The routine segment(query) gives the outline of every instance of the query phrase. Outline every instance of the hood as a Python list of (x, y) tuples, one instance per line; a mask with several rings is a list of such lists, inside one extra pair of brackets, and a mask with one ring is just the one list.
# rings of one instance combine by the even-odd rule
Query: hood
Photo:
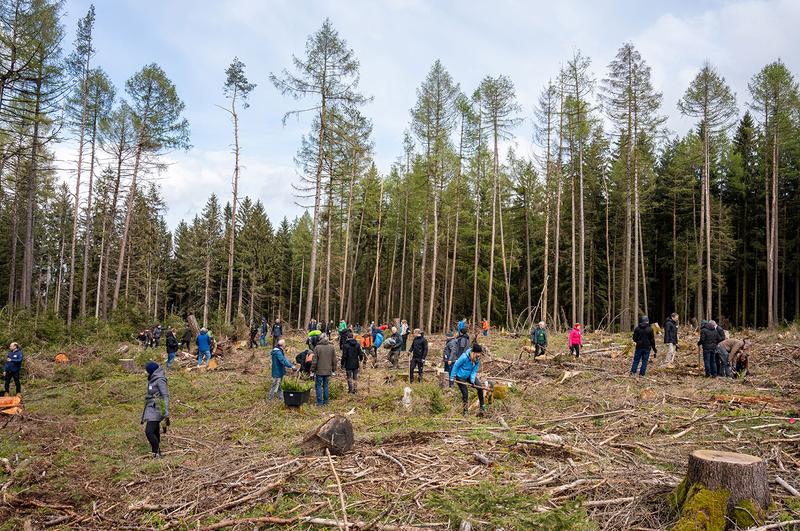
[(148, 377), (148, 382), (153, 382), (159, 379), (164, 379), (166, 382), (166, 377), (164, 369), (161, 365)]
[(360, 343), (353, 337), (349, 337), (346, 341), (346, 343), (352, 346), (360, 346)]
[(705, 324), (705, 328), (709, 330), (715, 330), (716, 326), (712, 322), (708, 322)]
[(638, 324), (638, 327), (642, 329), (646, 329), (646, 328), (650, 327), (649, 321), (645, 320), (644, 320)]
[(322, 337), (319, 341), (318, 345), (325, 345), (329, 344), (328, 338), (326, 337)]

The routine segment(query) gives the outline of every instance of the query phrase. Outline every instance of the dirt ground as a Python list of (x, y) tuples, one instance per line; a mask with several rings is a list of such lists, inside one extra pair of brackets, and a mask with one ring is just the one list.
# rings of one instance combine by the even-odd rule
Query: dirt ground
[[(465, 519), (478, 529), (667, 529), (677, 520), (666, 498), (684, 476), (688, 454), (700, 447), (747, 453), (767, 459), (773, 504), (767, 522), (800, 520), (800, 501), (775, 482), (776, 475), (800, 489), (800, 405), (800, 334), (796, 329), (773, 334), (746, 332), (754, 341), (750, 375), (743, 380), (703, 379), (691, 331), (683, 330), (676, 369), (660, 368), (665, 348), (652, 361), (646, 378), (629, 378), (630, 360), (623, 335), (589, 334), (580, 360), (567, 357), (563, 337), (551, 337), (551, 356), (533, 361), (521, 348), (528, 340), (495, 333), (480, 341), (488, 348), (479, 377), (511, 384), (509, 395), (490, 404), (487, 417), (477, 417), (477, 403), (463, 418), (458, 390), (440, 389), (436, 372), (444, 338), (434, 335), (423, 384), (413, 383), (410, 410), (400, 403), (409, 367), (405, 353), (398, 372), (385, 367), (386, 350), (381, 350), (381, 367), (363, 369), (358, 395), (347, 395), (343, 374), (335, 375), (330, 406), (289, 409), (277, 400), (268, 403), (269, 350), (235, 350), (222, 357), (218, 370), (208, 372), (175, 368), (169, 374), (172, 423), (162, 443), (165, 459), (153, 461), (139, 421), (146, 382), (144, 374), (125, 373), (118, 364), (117, 344), (68, 348), (69, 365), (51, 363), (55, 351), (29, 356), (22, 415), (0, 419), (0, 528), (168, 529), (267, 528), (298, 529), (340, 527), (379, 529), (453, 529)], [(335, 413), (346, 415), (355, 427), (355, 449), (342, 456), (303, 456), (299, 448), (303, 435)], [(302, 347), (302, 335), (290, 336), (290, 358)], [(130, 350), (140, 364), (151, 354), (132, 344)]]

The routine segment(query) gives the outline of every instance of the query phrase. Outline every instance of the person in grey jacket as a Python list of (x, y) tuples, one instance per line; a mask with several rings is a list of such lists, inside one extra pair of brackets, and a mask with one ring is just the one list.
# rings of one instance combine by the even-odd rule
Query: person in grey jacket
[(169, 396), (166, 376), (163, 368), (152, 360), (144, 367), (148, 375), (148, 384), (144, 408), (140, 423), (145, 425), (145, 434), (150, 444), (153, 458), (161, 458), (160, 447), (160, 423), (163, 419), (168, 427), (170, 423), (169, 416)]
[(311, 369), (315, 376), (315, 384), (316, 402), (318, 406), (328, 405), (328, 395), (329, 380), (331, 376), (335, 375), (335, 351), (334, 346), (330, 343), (326, 334), (322, 334), (318, 343), (314, 348), (314, 352)]

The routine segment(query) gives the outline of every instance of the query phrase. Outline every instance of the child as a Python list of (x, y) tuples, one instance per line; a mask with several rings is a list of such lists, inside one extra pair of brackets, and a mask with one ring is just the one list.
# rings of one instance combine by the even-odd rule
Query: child
[(577, 322), (572, 329), (569, 334), (569, 343), (570, 353), (574, 353), (576, 359), (578, 359), (580, 354), (580, 348), (582, 344), (581, 325)]

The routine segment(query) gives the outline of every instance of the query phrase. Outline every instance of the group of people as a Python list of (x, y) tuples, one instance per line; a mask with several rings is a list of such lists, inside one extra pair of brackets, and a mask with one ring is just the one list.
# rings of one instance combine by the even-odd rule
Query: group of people
[[(276, 319), (272, 325), (269, 325), (265, 317), (262, 317), (259, 325), (254, 319), (251, 323), (248, 348), (265, 347), (267, 346), (267, 339), (268, 331), (271, 335), (272, 339), (272, 347), (274, 348), (283, 335), (283, 327), (280, 319)], [(256, 338), (257, 334), (259, 337), (258, 343), (256, 343)]]

